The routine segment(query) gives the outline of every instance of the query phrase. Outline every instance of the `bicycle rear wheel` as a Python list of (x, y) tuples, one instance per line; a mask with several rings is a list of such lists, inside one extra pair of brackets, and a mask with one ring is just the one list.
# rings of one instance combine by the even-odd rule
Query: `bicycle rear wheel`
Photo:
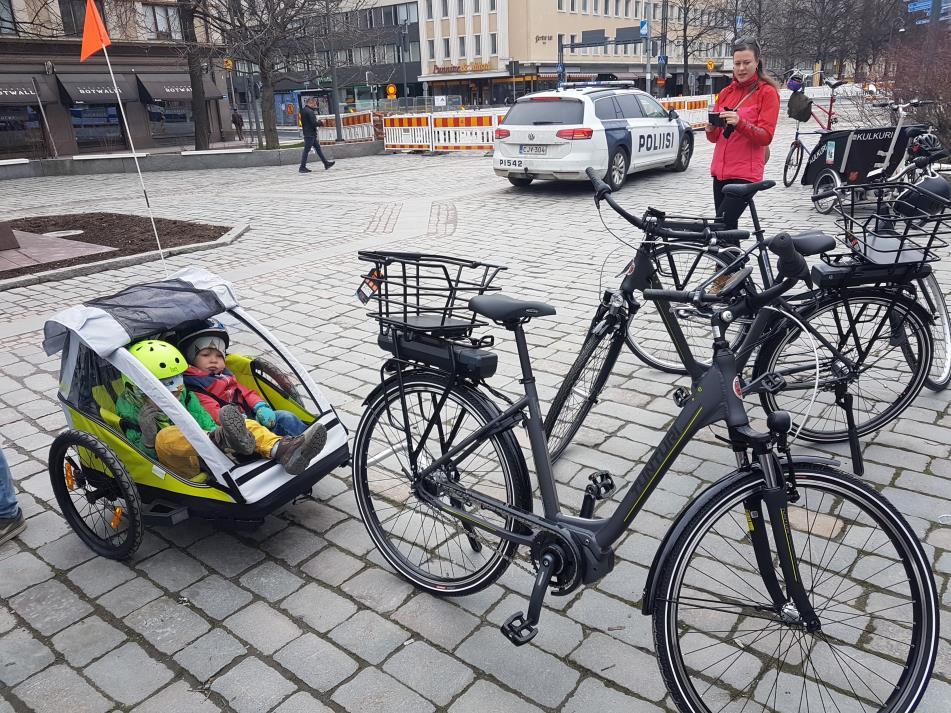
[[(908, 713), (921, 701), (936, 659), (940, 610), (928, 559), (908, 523), (886, 499), (851, 475), (827, 467), (799, 464), (795, 470), (798, 501), (790, 504), (788, 516), (804, 586), (821, 623), (821, 630), (809, 633), (799, 622), (795, 606), (776, 607), (764, 586), (749, 533), (747, 503), (761, 500), (764, 483), (758, 474), (750, 474), (713, 486), (708, 501), (691, 516), (665, 562), (655, 600), (653, 627), (660, 670), (679, 710), (691, 713), (734, 713), (767, 710), (777, 713), (812, 711)], [(782, 585), (778, 560), (773, 556), (773, 566)], [(761, 519), (754, 526), (770, 528)]]
[[(478, 444), (471, 452), (424, 479), (416, 474), (500, 413), (493, 403), (472, 388), (454, 383), (446, 394), (449, 376), (425, 371), (403, 372), (403, 398), (395, 377), (371, 396), (356, 432), (353, 450), (353, 484), (359, 513), (375, 545), (393, 568), (414, 585), (436, 595), (464, 595), (478, 592), (496, 580), (509, 565), (517, 546), (497, 535), (475, 527), (431, 505), (420, 497), (422, 490), (459, 511), (469, 512), (498, 528), (515, 529), (515, 521), (481, 509), (473, 502), (462, 502), (446, 493), (445, 483), (455, 483), (526, 511), (531, 511), (531, 493), (525, 461), (511, 430), (498, 433)], [(410, 448), (420, 450), (415, 472), (411, 464)], [(445, 403), (437, 407), (445, 393)]]
[(951, 318), (943, 291), (933, 272), (927, 278), (918, 281), (919, 293), (918, 302), (933, 316), (934, 322), (931, 328), (934, 345), (934, 354), (931, 369), (925, 383), (926, 387), (937, 392), (944, 390), (951, 382)]
[(783, 182), (786, 187), (792, 186), (799, 174), (801, 168), (804, 155), (804, 148), (802, 143), (796, 139), (791, 146), (786, 158), (783, 175)]
[(624, 340), (624, 323), (617, 321), (610, 326), (600, 323), (594, 325), (560, 387), (545, 418), (544, 427), (552, 463), (559, 459), (578, 431), (597, 399), (613, 369)]
[[(763, 393), (760, 400), (767, 413), (784, 410), (792, 414), (799, 434), (805, 439), (817, 442), (845, 441), (849, 435), (844, 411), (836, 404), (835, 385), (844, 383), (853, 400), (854, 423), (859, 436), (864, 436), (880, 428), (898, 416), (921, 391), (931, 366), (933, 347), (931, 333), (920, 308), (914, 301), (886, 290), (862, 288), (844, 291), (802, 311), (798, 316), (857, 365), (852, 372), (816, 339), (820, 366), (819, 387), (812, 405), (815, 383), (815, 359), (811, 337), (792, 322), (761, 349), (754, 367), (754, 378), (771, 371), (784, 376), (787, 388), (775, 394)], [(803, 420), (812, 406), (808, 422)]]
[[(697, 285), (710, 278), (729, 264), (725, 259), (707, 251), (702, 246), (673, 245), (657, 247), (654, 254), (656, 287), (661, 289), (684, 290)], [(629, 322), (626, 342), (629, 348), (644, 364), (664, 372), (685, 375), (686, 371), (658, 311), (657, 303), (645, 299), (639, 311)], [(691, 318), (686, 316), (691, 310), (681, 305), (671, 305), (675, 315), (686, 315), (678, 321), (695, 360), (703, 364), (709, 364), (712, 358), (712, 342), (710, 336), (710, 320), (706, 317)], [(728, 327), (727, 338), (734, 345), (738, 343), (747, 325), (738, 321)]]

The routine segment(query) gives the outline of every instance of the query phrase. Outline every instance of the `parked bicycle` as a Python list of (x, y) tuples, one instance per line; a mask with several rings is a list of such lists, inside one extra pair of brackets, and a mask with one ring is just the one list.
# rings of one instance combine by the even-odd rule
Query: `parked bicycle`
[[(834, 110), (837, 88), (843, 84), (844, 80), (825, 80), (824, 85), (831, 89), (828, 108), (816, 103), (806, 95), (803, 74), (795, 73), (787, 80), (787, 85), (792, 91), (787, 107), (787, 115), (796, 120), (795, 135), (784, 162), (783, 182), (786, 187), (791, 186), (799, 175), (807, 149), (800, 137), (806, 135), (821, 135), (832, 130), (834, 124), (839, 120)], [(801, 124), (809, 122), (811, 118), (819, 127), (817, 131), (800, 131)], [(812, 154), (812, 149), (808, 149), (808, 156)]]
[[(381, 370), (382, 381), (367, 399), (354, 442), (353, 481), (359, 512), (373, 541), (388, 563), (414, 586), (440, 597), (477, 593), (500, 577), (522, 547), (536, 572), (527, 613), (515, 612), (500, 628), (519, 647), (535, 638), (545, 594), (566, 595), (607, 575), (614, 567), (613, 546), (634, 522), (684, 447), (705, 426), (723, 422), (739, 466), (710, 485), (676, 518), (654, 558), (645, 587), (643, 613), (652, 616), (658, 663), (674, 703), (683, 712), (746, 711), (750, 702), (774, 711), (839, 710), (912, 711), (924, 694), (935, 661), (938, 638), (937, 596), (928, 561), (907, 522), (882, 496), (826, 459), (796, 456), (789, 449), (790, 416), (779, 412), (770, 415), (767, 432), (752, 429), (736, 389), (740, 369), (725, 337), (728, 323), (771, 306), (803, 277), (805, 263), (787, 234), (768, 241), (778, 260), (779, 283), (759, 294), (746, 293), (741, 280), (729, 280), (716, 292), (651, 290), (654, 242), (642, 241), (628, 277), (647, 299), (708, 307), (715, 339), (711, 366), (692, 363), (693, 385), (681, 398), (680, 414), (609, 516), (593, 517), (595, 505), (615, 491), (610, 474), (593, 474), (578, 515), (562, 512), (541, 423), (540, 407), (524, 329), (529, 320), (555, 314), (552, 306), (491, 293), (500, 266), (424, 254), (360, 252), (372, 266), (364, 276), (364, 294), (375, 301), (379, 345), (391, 354)], [(473, 335), (490, 321), (505, 327), (515, 338), (525, 395), (513, 402), (487, 384), (498, 365), (490, 337)], [(518, 425), (527, 428), (543, 511), (535, 514), (526, 462), (513, 431)], [(591, 172), (599, 200), (611, 201), (609, 188)], [(676, 329), (673, 333), (688, 359), (690, 353)], [(503, 411), (490, 396), (507, 401)]]

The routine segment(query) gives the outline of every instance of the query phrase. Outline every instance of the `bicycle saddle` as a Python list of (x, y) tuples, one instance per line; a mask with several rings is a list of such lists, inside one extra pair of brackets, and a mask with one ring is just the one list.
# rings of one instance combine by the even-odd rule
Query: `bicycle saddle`
[(835, 248), (837, 242), (836, 238), (818, 230), (811, 230), (800, 233), (791, 236), (796, 250), (800, 255), (807, 256), (811, 256), (830, 251)]
[(534, 317), (548, 316), (556, 314), (555, 308), (545, 302), (520, 300), (504, 295), (497, 294), (493, 295), (481, 295), (471, 298), (468, 303), (469, 309), (478, 314), (496, 322), (504, 324), (525, 321)]
[(724, 195), (736, 198), (746, 199), (751, 197), (761, 190), (768, 190), (776, 185), (775, 181), (767, 180), (755, 183), (739, 184), (731, 184), (724, 186), (722, 190)]
[(826, 79), (824, 83), (833, 90), (846, 83), (845, 80), (841, 80), (833, 81)]

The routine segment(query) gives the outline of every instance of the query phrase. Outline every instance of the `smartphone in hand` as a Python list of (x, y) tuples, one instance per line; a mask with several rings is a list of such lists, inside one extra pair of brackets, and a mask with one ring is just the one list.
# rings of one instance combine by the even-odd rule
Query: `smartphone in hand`
[(724, 119), (721, 118), (719, 112), (708, 112), (708, 123), (715, 127), (722, 128), (726, 127), (726, 123)]

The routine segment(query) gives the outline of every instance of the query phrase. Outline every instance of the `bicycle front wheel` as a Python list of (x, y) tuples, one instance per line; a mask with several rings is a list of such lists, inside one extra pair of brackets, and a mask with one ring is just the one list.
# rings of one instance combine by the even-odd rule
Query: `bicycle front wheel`
[[(747, 506), (762, 499), (764, 482), (756, 473), (720, 485), (685, 525), (666, 561), (655, 600), (653, 626), (660, 670), (679, 710), (688, 713), (740, 713), (748, 710), (793, 713), (812, 711), (903, 713), (911, 712), (924, 695), (937, 654), (939, 615), (936, 590), (927, 557), (907, 522), (886, 499), (853, 476), (822, 466), (798, 465), (795, 472), (797, 501), (789, 505), (788, 518), (803, 584), (822, 626), (817, 632), (806, 632), (793, 605), (775, 606), (764, 584), (752, 543)], [(771, 563), (782, 586), (778, 558)], [(752, 526), (770, 530), (763, 517)]]
[[(792, 415), (802, 438), (816, 442), (845, 441), (849, 435), (845, 412), (837, 403), (836, 387), (844, 387), (851, 396), (855, 427), (859, 436), (867, 435), (893, 420), (908, 407), (921, 390), (931, 367), (933, 343), (930, 330), (920, 307), (908, 298), (881, 290), (857, 289), (834, 295), (797, 315), (855, 365), (851, 370), (819, 340), (792, 323), (761, 349), (754, 368), (754, 378), (769, 372), (779, 373), (786, 381), (785, 389), (775, 394), (763, 393), (760, 400), (767, 413), (783, 409)], [(814, 340), (819, 360), (819, 390), (815, 391), (816, 378)]]
[(624, 322), (616, 322), (610, 326), (604, 323), (596, 324), (589, 333), (577, 357), (568, 372), (557, 393), (545, 418), (544, 428), (548, 443), (550, 457), (553, 463), (560, 457), (577, 433), (597, 399), (616, 363), (619, 352), (624, 342)]
[(934, 354), (931, 369), (925, 383), (926, 387), (937, 392), (944, 390), (951, 382), (951, 318), (943, 291), (933, 272), (927, 278), (918, 281), (919, 292), (918, 301), (932, 316), (934, 321), (931, 327), (934, 345)]
[(792, 186), (799, 174), (801, 168), (804, 155), (804, 148), (802, 143), (797, 140), (793, 142), (787, 155), (784, 167), (783, 178), (783, 182), (786, 187)]
[(508, 567), (517, 547), (511, 542), (442, 511), (426, 500), (434, 498), (460, 512), (468, 512), (495, 527), (511, 530), (517, 526), (512, 517), (503, 517), (446, 493), (449, 482), (489, 496), (521, 510), (531, 511), (531, 492), (525, 460), (511, 430), (495, 434), (424, 479), (416, 474), (500, 414), (494, 404), (472, 388), (454, 383), (447, 391), (449, 376), (423, 371), (402, 374), (402, 392), (394, 377), (369, 400), (357, 430), (353, 448), (353, 484), (359, 512), (373, 542), (390, 565), (414, 585), (436, 595), (464, 595), (478, 592), (496, 580)]

